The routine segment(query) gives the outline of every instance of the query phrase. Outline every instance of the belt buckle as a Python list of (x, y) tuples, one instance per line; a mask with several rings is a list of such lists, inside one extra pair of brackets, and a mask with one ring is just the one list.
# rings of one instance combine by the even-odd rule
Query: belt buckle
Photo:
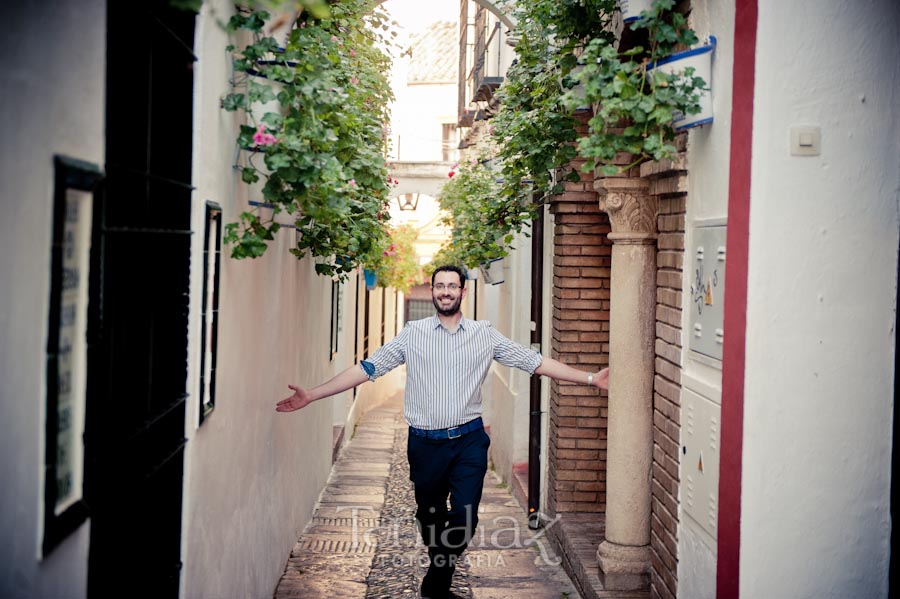
[[(458, 427), (452, 427), (448, 429), (447, 428), (448, 439), (453, 439), (461, 437), (462, 434), (461, 427), (457, 426)], [(457, 430), (457, 434), (455, 435), (451, 432), (455, 430), (456, 432)]]

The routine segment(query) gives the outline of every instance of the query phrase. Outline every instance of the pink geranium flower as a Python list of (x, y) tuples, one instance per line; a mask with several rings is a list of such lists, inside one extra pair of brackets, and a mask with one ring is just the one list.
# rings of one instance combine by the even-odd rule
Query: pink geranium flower
[(351, 187), (356, 187), (356, 183), (355, 179), (350, 179), (349, 182), (348, 182)]
[(256, 133), (253, 136), (253, 140), (256, 145), (261, 146), (271, 145), (277, 142), (276, 138), (272, 134), (265, 131), (265, 125), (261, 123), (258, 125)]

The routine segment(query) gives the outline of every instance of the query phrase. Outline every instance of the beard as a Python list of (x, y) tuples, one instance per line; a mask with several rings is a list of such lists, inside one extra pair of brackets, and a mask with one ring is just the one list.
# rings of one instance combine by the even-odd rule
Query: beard
[(451, 300), (449, 306), (445, 308), (441, 306), (440, 299), (434, 296), (433, 297), (433, 303), (438, 313), (443, 316), (452, 316), (459, 312), (462, 298), (462, 293), (453, 301), (452, 297), (446, 298)]

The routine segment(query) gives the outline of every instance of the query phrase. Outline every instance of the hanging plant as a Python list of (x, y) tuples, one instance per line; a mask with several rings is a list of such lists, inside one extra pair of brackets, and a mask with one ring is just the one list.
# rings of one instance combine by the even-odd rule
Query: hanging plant
[[(577, 84), (572, 75), (586, 43), (595, 35), (613, 37), (607, 31), (616, 0), (532, 0), (516, 2), (514, 12), (516, 23), (516, 58), (497, 93), (502, 107), (488, 126), (488, 139), (476, 148), (480, 158), (467, 160), (455, 166), (439, 196), (439, 201), (446, 214), (444, 222), (452, 228), (451, 239), (432, 260), (426, 271), (442, 263), (458, 264), (473, 269), (509, 255), (516, 234), (525, 230), (550, 195), (562, 193), (564, 181), (580, 181), (578, 171), (566, 168), (577, 155), (575, 109), (565, 102), (566, 92)], [(557, 172), (564, 167), (567, 171), (557, 178)]]
[(535, 217), (537, 206), (529, 196), (512, 196), (502, 192), (502, 181), (485, 149), (479, 158), (466, 160), (455, 165), (449, 174), (451, 178), (444, 186), (438, 196), (439, 205), (446, 212), (442, 222), (451, 228), (451, 237), (447, 244), (448, 249), (438, 257), (472, 269), (493, 259), (508, 256), (515, 235)]
[(312, 254), (317, 273), (344, 278), (358, 267), (376, 265), (387, 242), (388, 203), (391, 185), (384, 159), (387, 140), (388, 106), (392, 96), (387, 77), (391, 61), (382, 49), (389, 46), (384, 34), (389, 30), (385, 13), (373, 9), (373, 0), (346, 0), (329, 5), (328, 15), (321, 18), (305, 13), (294, 24), (286, 44), (281, 48), (276, 39), (262, 34), (270, 14), (259, 11), (237, 14), (227, 23), (229, 31), (248, 31), (253, 41), (239, 49), (229, 45), (234, 54), (235, 90), (222, 100), (226, 111), (240, 111), (247, 115), (248, 124), (242, 125), (236, 143), (249, 154), (248, 163), (240, 169), (243, 182), (261, 187), (264, 202), (272, 207), (272, 217), (265, 219), (251, 211), (240, 214), (240, 222), (226, 225), (224, 238), (234, 258), (259, 257), (280, 226), (274, 218), (283, 212), (290, 216), (299, 232), (297, 246), (290, 251), (299, 258)]
[(551, 174), (568, 165), (578, 154), (575, 144), (578, 137), (574, 115), (579, 105), (565, 101), (567, 92), (577, 85), (574, 74), (581, 54), (589, 40), (598, 39), (610, 44), (615, 40), (610, 30), (611, 17), (616, 7), (615, 0), (562, 1), (558, 0), (532, 0), (517, 2), (514, 12), (516, 23), (516, 58), (498, 91), (501, 107), (488, 129), (497, 147), (497, 157), (503, 179), (501, 194), (516, 197), (533, 194), (541, 200), (563, 191), (562, 181), (578, 182), (580, 178), (577, 171), (568, 169), (560, 178)]
[[(690, 46), (698, 42), (696, 34), (688, 25), (684, 15), (674, 10), (675, 0), (654, 0), (652, 7), (629, 25), (630, 29), (646, 37), (647, 45), (637, 45), (621, 51), (602, 36), (588, 42), (584, 52), (584, 67), (575, 78), (583, 87), (583, 96), (578, 98), (570, 91), (567, 100), (569, 106), (585, 100), (597, 108), (589, 123), (589, 134), (579, 141), (578, 148), (581, 155), (589, 159), (584, 170), (598, 167), (603, 175), (616, 175), (648, 160), (657, 161), (675, 156), (675, 119), (678, 114), (697, 114), (700, 110), (700, 97), (708, 84), (689, 67), (682, 73), (651, 69), (657, 62), (674, 54), (676, 49)], [(630, 155), (630, 159), (622, 162), (622, 155)]]
[(410, 225), (401, 225), (389, 231), (389, 246), (382, 251), (382, 260), (377, 270), (378, 284), (384, 287), (393, 287), (408, 295), (413, 286), (423, 282), (423, 276), (417, 258), (415, 245), (418, 235), (416, 228)]

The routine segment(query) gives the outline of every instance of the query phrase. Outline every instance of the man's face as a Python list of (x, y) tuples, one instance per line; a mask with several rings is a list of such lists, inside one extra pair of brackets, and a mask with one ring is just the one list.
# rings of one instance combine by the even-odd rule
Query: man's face
[(439, 314), (443, 316), (452, 316), (459, 312), (460, 308), (461, 302), (465, 295), (465, 288), (462, 288), (459, 276), (457, 273), (450, 271), (441, 271), (435, 275), (434, 283), (432, 287), (432, 291), (433, 303)]

